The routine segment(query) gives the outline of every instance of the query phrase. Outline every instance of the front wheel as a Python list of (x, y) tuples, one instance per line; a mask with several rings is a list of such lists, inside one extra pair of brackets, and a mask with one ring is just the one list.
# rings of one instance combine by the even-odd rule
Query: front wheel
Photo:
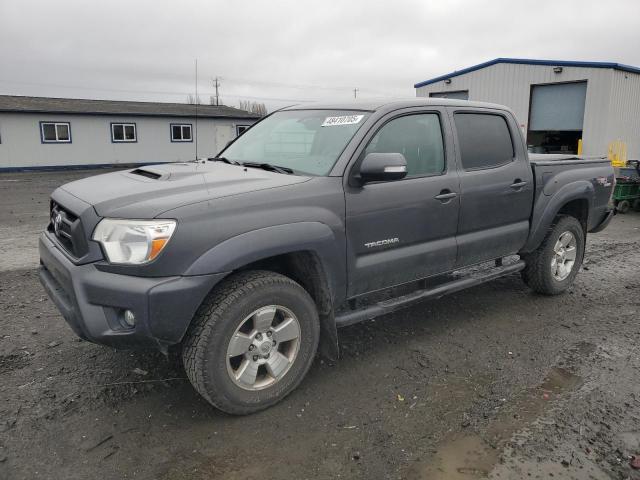
[(289, 278), (273, 272), (253, 271), (237, 274), (227, 279), (207, 297), (197, 312), (183, 344), (183, 360), (188, 377), (197, 391), (214, 406), (230, 414), (249, 414), (266, 408), (280, 401), (298, 385), (307, 372), (315, 356), (319, 339), (319, 320), (315, 304), (307, 292), (298, 284)]
[(544, 240), (537, 250), (523, 256), (526, 266), (522, 273), (523, 281), (536, 292), (548, 295), (556, 295), (564, 292), (571, 286), (578, 272), (584, 256), (585, 242), (585, 234), (582, 226), (576, 218), (571, 216), (559, 216), (551, 227)]

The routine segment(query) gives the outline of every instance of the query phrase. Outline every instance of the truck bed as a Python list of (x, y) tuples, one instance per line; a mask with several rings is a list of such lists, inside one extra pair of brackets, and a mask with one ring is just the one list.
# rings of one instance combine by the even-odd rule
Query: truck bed
[(613, 187), (614, 179), (614, 173), (609, 160), (603, 156), (590, 157), (573, 155), (541, 154), (530, 154), (529, 157), (535, 184), (535, 192), (534, 203), (531, 220), (531, 233), (525, 250), (535, 248), (542, 240), (550, 222), (560, 206), (577, 199), (582, 199), (583, 207), (574, 204), (574, 208), (587, 208), (588, 214), (586, 230), (589, 231), (599, 226), (608, 213), (608, 204)]
[(566, 155), (560, 154), (538, 154), (530, 153), (529, 158), (532, 165), (542, 165), (546, 166), (557, 165), (569, 165), (588, 164), (609, 163), (607, 156), (583, 156), (570, 154)]

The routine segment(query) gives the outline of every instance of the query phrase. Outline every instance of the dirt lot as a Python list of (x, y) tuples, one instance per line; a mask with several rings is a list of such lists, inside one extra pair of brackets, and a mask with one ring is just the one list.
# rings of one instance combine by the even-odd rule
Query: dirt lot
[(640, 471), (630, 467), (630, 456), (640, 454), (640, 213), (617, 216), (605, 232), (588, 237), (587, 261), (571, 292), (558, 297), (539, 297), (527, 289), (517, 275), (340, 331), (344, 357), (334, 366), (318, 359), (302, 386), (278, 406), (250, 417), (236, 418), (215, 411), (194, 392), (177, 363), (157, 353), (117, 351), (77, 340), (46, 296), (37, 279), (36, 237), (47, 221), (47, 196), (58, 185), (96, 172), (68, 173), (0, 174), (0, 479), (123, 479), (239, 479), (370, 478), (447, 479), (500, 478), (640, 478)]

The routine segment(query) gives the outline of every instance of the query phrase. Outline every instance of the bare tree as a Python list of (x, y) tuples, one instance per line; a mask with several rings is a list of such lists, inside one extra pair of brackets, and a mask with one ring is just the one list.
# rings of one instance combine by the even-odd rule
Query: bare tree
[(240, 100), (239, 104), (239, 108), (246, 111), (257, 114), (261, 116), (266, 116), (268, 112), (265, 104), (247, 100)]
[(189, 94), (187, 98), (187, 103), (193, 105), (197, 104), (196, 103), (200, 105), (202, 104), (202, 100), (200, 96), (198, 94), (197, 98), (195, 95), (191, 94)]

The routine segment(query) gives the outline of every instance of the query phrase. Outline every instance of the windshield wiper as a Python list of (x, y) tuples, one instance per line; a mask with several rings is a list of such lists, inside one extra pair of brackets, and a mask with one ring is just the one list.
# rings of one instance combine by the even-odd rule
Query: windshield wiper
[(235, 165), (241, 165), (240, 162), (234, 161), (222, 156), (218, 157), (211, 157), (206, 159), (209, 161), (220, 161), (228, 164)]
[(243, 166), (254, 168), (260, 168), (269, 171), (285, 174), (293, 174), (294, 170), (290, 168), (271, 164), (267, 163), (251, 162), (240, 162), (239, 164)]

